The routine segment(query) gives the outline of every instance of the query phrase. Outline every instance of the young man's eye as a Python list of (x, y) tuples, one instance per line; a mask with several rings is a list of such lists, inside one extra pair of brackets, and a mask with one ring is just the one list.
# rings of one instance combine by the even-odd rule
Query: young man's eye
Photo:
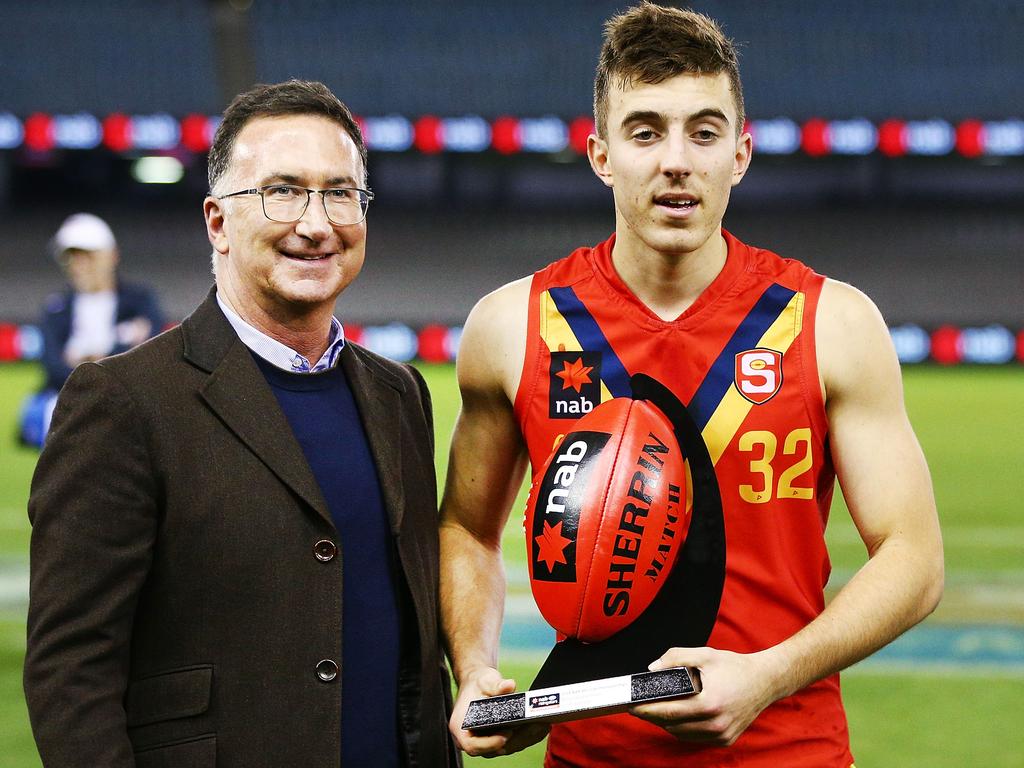
[(632, 138), (642, 141), (648, 141), (654, 138), (655, 134), (652, 129), (639, 129), (634, 132)]
[(704, 142), (710, 142), (716, 139), (718, 135), (715, 131), (708, 129), (699, 130), (695, 135), (698, 140)]

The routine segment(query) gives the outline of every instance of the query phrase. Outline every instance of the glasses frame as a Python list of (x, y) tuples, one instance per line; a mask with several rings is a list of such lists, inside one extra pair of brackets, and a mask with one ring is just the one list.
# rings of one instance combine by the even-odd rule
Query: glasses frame
[[(323, 189), (306, 188), (300, 185), (279, 183), (266, 185), (259, 187), (242, 190), (218, 196), (211, 193), (211, 197), (220, 200), (237, 196), (252, 195), (258, 195), (261, 200), (261, 208), (264, 214), (265, 218), (276, 223), (295, 223), (303, 217), (308, 209), (312, 193), (319, 193), (325, 214), (329, 221), (336, 226), (352, 226), (365, 220), (370, 203), (375, 196), (371, 189), (352, 187), (334, 187)], [(289, 220), (282, 220), (273, 218), (267, 213), (265, 192), (269, 190), (283, 187), (306, 191), (306, 200), (299, 215)], [(336, 190), (345, 190), (360, 193), (362, 214), (358, 220), (354, 222), (341, 223), (334, 220), (326, 207), (326, 200), (324, 193)]]

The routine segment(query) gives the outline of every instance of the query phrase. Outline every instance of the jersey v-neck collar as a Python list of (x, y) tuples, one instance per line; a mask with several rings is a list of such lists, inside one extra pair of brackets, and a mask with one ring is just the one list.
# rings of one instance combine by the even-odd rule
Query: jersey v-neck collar
[(722, 232), (727, 244), (727, 255), (725, 265), (711, 283), (683, 313), (673, 320), (663, 320), (638, 298), (624, 282), (617, 272), (612, 261), (612, 253), (615, 241), (615, 234), (591, 251), (591, 263), (598, 281), (611, 300), (620, 306), (628, 319), (641, 326), (654, 330), (670, 328), (689, 329), (701, 323), (722, 300), (735, 293), (741, 277), (746, 273), (750, 250), (723, 228)]

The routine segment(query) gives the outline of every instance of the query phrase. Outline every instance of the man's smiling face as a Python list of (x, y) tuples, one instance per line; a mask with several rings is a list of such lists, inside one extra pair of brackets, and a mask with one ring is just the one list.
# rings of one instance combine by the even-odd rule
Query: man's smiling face
[[(219, 200), (207, 198), (207, 217), (211, 240), (218, 253), (217, 285), (245, 307), (255, 305), (271, 316), (292, 315), (334, 304), (336, 298), (360, 272), (365, 254), (366, 221), (346, 226), (335, 225), (327, 218), (320, 195), (313, 195), (301, 219), (291, 223), (274, 222), (265, 217), (259, 195), (247, 195)], [(354, 141), (340, 124), (319, 115), (291, 115), (255, 118), (243, 127), (233, 147), (230, 164), (215, 193), (220, 195), (281, 182), (316, 189), (363, 186), (364, 170)], [(220, 228), (209, 224), (219, 211), (223, 219)]]

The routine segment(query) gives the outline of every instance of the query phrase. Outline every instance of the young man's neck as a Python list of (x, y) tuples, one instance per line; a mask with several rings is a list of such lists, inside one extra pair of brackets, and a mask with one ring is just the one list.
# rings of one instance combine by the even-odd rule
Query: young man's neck
[(656, 250), (620, 227), (612, 253), (612, 262), (617, 273), (626, 285), (654, 314), (666, 321), (675, 320), (687, 310), (710, 285), (722, 270), (726, 262), (728, 247), (723, 235), (718, 231), (696, 250), (688, 252), (668, 253)]

